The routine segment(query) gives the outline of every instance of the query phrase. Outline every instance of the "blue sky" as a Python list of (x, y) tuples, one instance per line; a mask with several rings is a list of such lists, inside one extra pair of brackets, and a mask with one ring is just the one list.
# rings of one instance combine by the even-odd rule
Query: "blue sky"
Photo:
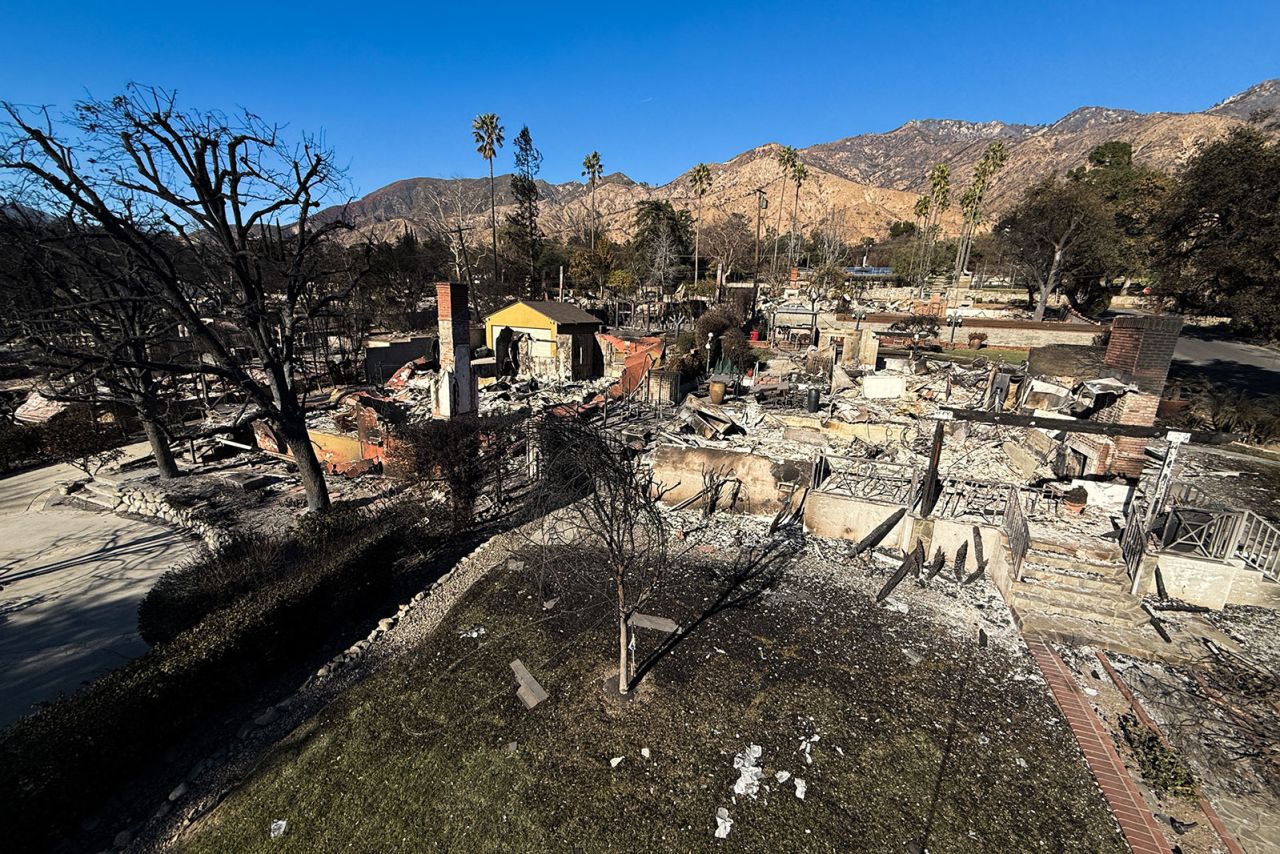
[[(245, 108), (295, 129), (322, 131), (349, 166), (353, 188), (360, 194), (402, 177), (484, 174), (469, 135), (469, 122), (477, 112), (499, 112), (510, 140), (525, 123), (545, 157), (543, 177), (555, 181), (577, 178), (584, 153), (598, 148), (607, 172), (620, 170), (639, 180), (663, 184), (697, 161), (720, 161), (769, 140), (802, 146), (858, 133), (890, 130), (910, 118), (938, 117), (1033, 122), (1051, 121), (1080, 105), (1100, 105), (1141, 110), (1196, 111), (1264, 79), (1280, 76), (1280, 2), (1162, 3), (927, 2), (895, 3), (643, 2), (620, 4), (380, 3), (143, 4), (126, 2), (15, 4), (4, 13), (0, 100), (65, 106), (86, 92), (106, 97), (131, 80), (176, 88), (187, 106)], [(510, 169), (510, 146), (499, 155), (498, 170)]]

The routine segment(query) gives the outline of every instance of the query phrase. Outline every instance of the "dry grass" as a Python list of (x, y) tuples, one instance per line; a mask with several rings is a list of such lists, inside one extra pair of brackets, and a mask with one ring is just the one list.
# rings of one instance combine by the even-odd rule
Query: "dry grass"
[[(705, 621), (651, 671), (634, 701), (621, 705), (601, 689), (613, 647), (608, 608), (587, 608), (581, 613), (543, 612), (541, 596), (513, 572), (496, 570), (459, 606), (434, 638), (345, 695), (279, 744), (249, 781), (187, 835), (183, 847), (195, 852), (386, 850), (497, 851), (690, 851), (725, 845), (744, 851), (899, 851), (923, 830), (953, 704), (965, 673), (971, 674), (929, 847), (934, 851), (1103, 852), (1126, 850), (1043, 684), (1024, 677), (1027, 661), (944, 630), (914, 606), (907, 615), (872, 606), (866, 594), (843, 585), (788, 581), (747, 609), (725, 611)], [(714, 595), (717, 581), (709, 567), (685, 569), (647, 611), (681, 620), (693, 617)], [(756, 800), (732, 796), (734, 754), (753, 742), (762, 746), (766, 785)], [(508, 661), (520, 657), (551, 693), (551, 700), (528, 712), (517, 701)], [(727, 807), (735, 823), (726, 843), (712, 837), (718, 807)], [(808, 782), (805, 800), (772, 776), (782, 769)], [(283, 838), (270, 841), (267, 829), (275, 818), (290, 823)], [(487, 630), (479, 639), (459, 637), (461, 631), (479, 624)], [(798, 746), (815, 734), (808, 765)], [(642, 635), (640, 653), (657, 639)], [(902, 596), (943, 595), (921, 589)]]

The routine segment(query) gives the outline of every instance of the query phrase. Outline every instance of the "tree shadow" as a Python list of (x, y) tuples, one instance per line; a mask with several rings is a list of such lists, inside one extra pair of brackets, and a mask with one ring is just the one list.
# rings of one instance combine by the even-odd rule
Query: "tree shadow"
[(753, 546), (739, 553), (727, 570), (712, 567), (711, 571), (719, 589), (716, 595), (700, 614), (682, 624), (673, 632), (665, 636), (658, 646), (638, 664), (628, 686), (629, 690), (634, 689), (653, 668), (707, 622), (725, 611), (745, 608), (757, 602), (766, 592), (774, 587), (783, 574), (786, 565), (800, 549), (792, 539), (775, 538), (760, 546)]

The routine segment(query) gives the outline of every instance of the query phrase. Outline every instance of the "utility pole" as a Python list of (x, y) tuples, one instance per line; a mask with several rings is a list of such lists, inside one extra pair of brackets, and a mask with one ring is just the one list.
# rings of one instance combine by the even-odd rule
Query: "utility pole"
[[(463, 230), (460, 223), (455, 223), (455, 229), (464, 263), (469, 297), (471, 301), (477, 303), (474, 307), (469, 306), (470, 311), (473, 307), (478, 310), (478, 297), (471, 293), (475, 290), (469, 259), (463, 234)], [(472, 317), (475, 318), (479, 316), (478, 311), (472, 311)], [(469, 226), (467, 230), (471, 230)]]
[(755, 193), (758, 201), (757, 210), (757, 222), (755, 246), (755, 256), (752, 281), (752, 303), (751, 312), (754, 317), (758, 298), (758, 281), (760, 261), (760, 249), (762, 218), (763, 212), (768, 208), (768, 198), (763, 188), (756, 188)]

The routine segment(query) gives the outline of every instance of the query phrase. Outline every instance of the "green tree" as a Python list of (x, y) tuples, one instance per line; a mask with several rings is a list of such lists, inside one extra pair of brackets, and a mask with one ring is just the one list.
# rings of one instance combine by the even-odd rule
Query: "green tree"
[(1192, 314), (1229, 317), (1234, 330), (1275, 340), (1280, 339), (1280, 170), (1280, 147), (1255, 129), (1235, 129), (1224, 138), (1206, 145), (1192, 158), (1158, 216), (1157, 292), (1179, 310)]
[(1068, 173), (1069, 179), (1081, 181), (1094, 188), (1112, 213), (1121, 238), (1115, 268), (1110, 271), (1112, 275), (1130, 277), (1146, 276), (1151, 266), (1154, 237), (1154, 223), (1172, 187), (1172, 178), (1161, 173), (1134, 165), (1131, 143), (1111, 140), (1090, 151), (1087, 165)]
[(915, 212), (918, 219), (923, 219), (924, 225), (919, 234), (919, 260), (915, 270), (916, 282), (922, 296), (927, 282), (933, 271), (933, 254), (941, 228), (941, 216), (951, 205), (950, 168), (946, 164), (938, 163), (932, 169), (929, 176), (930, 191), (928, 196), (923, 196), (917, 201)]
[[(775, 156), (781, 172), (779, 179), (785, 191), (786, 182), (790, 179), (798, 162), (798, 153), (793, 146), (783, 146)], [(777, 264), (780, 241), (782, 219), (784, 204), (779, 204), (774, 239), (774, 248), (771, 269), (776, 280), (778, 274)]]
[(693, 259), (694, 267), (693, 282), (699, 282), (699, 261), (700, 239), (703, 200), (712, 185), (712, 177), (709, 167), (704, 163), (699, 163), (692, 169), (690, 181), (697, 201), (697, 210), (695, 222)]
[(477, 152), (487, 161), (489, 169), (489, 179), (491, 202), (491, 227), (493, 270), (493, 279), (495, 286), (500, 279), (498, 255), (498, 241), (496, 211), (496, 194), (493, 163), (497, 150), (502, 147), (504, 140), (504, 130), (497, 115), (493, 113), (486, 113), (478, 116), (473, 120), (472, 129)]
[(591, 211), (590, 250), (594, 253), (596, 241), (596, 232), (598, 223), (596, 203), (596, 187), (602, 174), (602, 165), (599, 151), (593, 151), (584, 158), (582, 175), (587, 177), (590, 191)]
[(632, 258), (639, 280), (665, 288), (673, 284), (683, 273), (683, 259), (689, 257), (692, 240), (692, 216), (688, 210), (676, 210), (668, 200), (650, 200), (639, 203), (636, 215), (636, 231), (632, 240)]
[(993, 178), (1003, 167), (1007, 158), (1006, 145), (1001, 141), (995, 141), (989, 145), (975, 167), (971, 182), (962, 195), (960, 203), (963, 218), (962, 229), (957, 248), (953, 279), (957, 282), (968, 266), (973, 236), (982, 219), (982, 203), (987, 190)]
[(515, 210), (506, 217), (517, 255), (526, 267), (528, 279), (527, 290), (530, 298), (537, 298), (539, 289), (539, 260), (543, 246), (543, 236), (538, 224), (540, 195), (536, 180), (542, 160), (542, 155), (534, 145), (528, 127), (524, 125), (514, 141), (515, 155), (515, 170), (511, 178), (511, 188), (515, 203)]
[(1121, 240), (1111, 212), (1095, 189), (1082, 182), (1050, 177), (1028, 189), (1022, 200), (1000, 220), (996, 230), (1005, 238), (1010, 259), (1027, 277), (1036, 292), (1034, 320), (1043, 320), (1049, 295), (1058, 289), (1077, 289), (1077, 299), (1090, 293), (1094, 285), (1115, 265)]
[(800, 190), (807, 177), (807, 167), (799, 161), (798, 156), (791, 168), (790, 179), (795, 186), (791, 230), (789, 238), (788, 269), (796, 265), (797, 261), (796, 255), (798, 232), (798, 209)]

